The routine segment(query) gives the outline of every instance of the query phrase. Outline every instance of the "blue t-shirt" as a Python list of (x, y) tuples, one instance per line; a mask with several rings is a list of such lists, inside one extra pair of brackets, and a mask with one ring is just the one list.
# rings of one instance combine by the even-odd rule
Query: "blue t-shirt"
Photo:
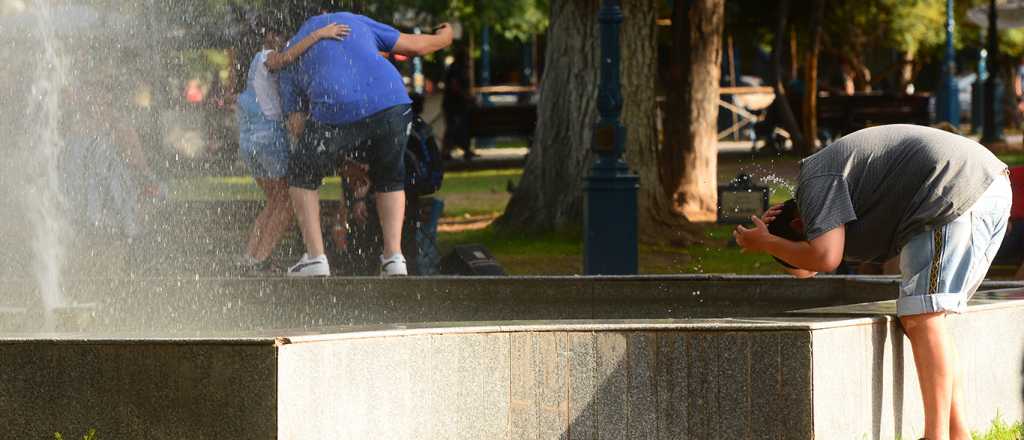
[(400, 74), (394, 66), (378, 52), (390, 52), (401, 34), (396, 29), (360, 15), (345, 12), (319, 15), (308, 19), (287, 45), (292, 46), (315, 31), (330, 23), (350, 25), (351, 33), (343, 40), (324, 39), (312, 46), (298, 61), (282, 72), (279, 78), (283, 109), (286, 114), (304, 111), (307, 102), (312, 120), (330, 124), (344, 124), (360, 120), (394, 106), (411, 103)]

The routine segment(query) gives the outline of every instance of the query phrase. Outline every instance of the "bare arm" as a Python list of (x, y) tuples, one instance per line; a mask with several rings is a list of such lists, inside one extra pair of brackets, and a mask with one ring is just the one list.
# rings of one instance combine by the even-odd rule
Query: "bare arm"
[(441, 25), (435, 34), (409, 34), (401, 33), (396, 43), (390, 52), (408, 56), (420, 56), (427, 55), (450, 46), (453, 40), (453, 34), (451, 26), (446, 23)]
[(755, 225), (751, 230), (738, 225), (734, 233), (737, 243), (747, 251), (766, 252), (798, 268), (796, 272), (790, 270), (786, 271), (798, 277), (814, 276), (810, 272), (827, 272), (835, 270), (841, 262), (845, 244), (845, 225), (841, 225), (810, 241), (792, 241), (770, 234), (764, 222), (755, 216), (753, 220)]
[(293, 46), (282, 52), (276, 51), (271, 51), (264, 64), (271, 71), (276, 71), (289, 65), (295, 61), (311, 47), (319, 41), (327, 38), (339, 40), (343, 39), (349, 35), (350, 31), (349, 26), (335, 23), (331, 23), (308, 35)]

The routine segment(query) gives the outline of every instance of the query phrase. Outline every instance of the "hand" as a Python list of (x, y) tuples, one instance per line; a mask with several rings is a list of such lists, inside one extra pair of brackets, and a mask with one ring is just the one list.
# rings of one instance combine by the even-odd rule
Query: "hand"
[(751, 219), (755, 226), (751, 229), (745, 228), (741, 225), (734, 230), (733, 235), (737, 242), (744, 250), (742, 251), (765, 252), (767, 243), (771, 240), (773, 236), (769, 232), (765, 223), (756, 216), (751, 215)]
[(315, 31), (314, 34), (318, 39), (327, 39), (342, 40), (350, 34), (351, 28), (346, 25), (334, 23), (331, 23)]
[(761, 218), (765, 224), (769, 224), (774, 221), (776, 217), (780, 214), (782, 210), (783, 204), (779, 204), (771, 207), (766, 211), (763, 214)]
[(438, 26), (434, 30), (434, 34), (446, 38), (450, 43), (454, 38), (454, 32), (452, 27), (449, 23), (445, 22)]

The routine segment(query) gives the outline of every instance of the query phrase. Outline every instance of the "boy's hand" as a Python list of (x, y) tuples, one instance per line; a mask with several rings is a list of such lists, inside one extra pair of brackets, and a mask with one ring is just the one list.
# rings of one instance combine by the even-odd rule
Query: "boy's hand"
[(434, 30), (434, 34), (442, 37), (447, 39), (449, 42), (453, 41), (454, 35), (453, 29), (451, 25), (447, 22), (437, 26)]
[(773, 236), (769, 232), (765, 223), (759, 217), (751, 215), (751, 219), (755, 226), (751, 229), (745, 228), (741, 225), (737, 226), (733, 233), (734, 238), (744, 251), (761, 252), (765, 252), (767, 244)]
[(346, 25), (334, 23), (331, 23), (315, 31), (314, 33), (318, 39), (327, 39), (342, 40), (350, 34), (351, 28)]
[(771, 207), (763, 213), (761, 220), (766, 224), (768, 224), (775, 220), (776, 217), (780, 214), (782, 210), (783, 204), (778, 204)]

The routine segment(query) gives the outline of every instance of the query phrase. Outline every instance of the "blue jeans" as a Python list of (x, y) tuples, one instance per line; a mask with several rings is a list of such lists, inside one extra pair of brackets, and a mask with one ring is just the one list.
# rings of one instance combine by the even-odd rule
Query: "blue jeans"
[(897, 315), (902, 316), (944, 312), (961, 313), (983, 280), (1002, 242), (1006, 230), (1012, 197), (1008, 178), (1001, 176), (996, 179), (968, 211), (950, 223), (916, 235), (900, 250), (900, 267), (902, 278), (897, 306)]
[(237, 112), (239, 123), (239, 157), (249, 168), (254, 178), (267, 179), (279, 179), (287, 176), (289, 156), (289, 144), (283, 121), (266, 118), (261, 112), (248, 110), (241, 104)]

